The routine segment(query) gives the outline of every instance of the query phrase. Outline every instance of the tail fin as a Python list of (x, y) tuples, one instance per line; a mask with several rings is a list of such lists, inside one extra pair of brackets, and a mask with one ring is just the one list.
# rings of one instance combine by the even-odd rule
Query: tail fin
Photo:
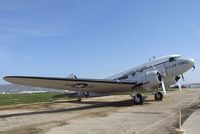
[(77, 79), (77, 76), (72, 73), (72, 75), (71, 73), (68, 77), (67, 75), (67, 78), (76, 79)]

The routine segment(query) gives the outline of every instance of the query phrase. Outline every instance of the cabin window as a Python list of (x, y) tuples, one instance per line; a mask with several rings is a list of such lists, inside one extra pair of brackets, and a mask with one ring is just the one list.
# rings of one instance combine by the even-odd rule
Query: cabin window
[(172, 57), (170, 59), (169, 57), (169, 62), (172, 62), (176, 60), (174, 59), (176, 58)]

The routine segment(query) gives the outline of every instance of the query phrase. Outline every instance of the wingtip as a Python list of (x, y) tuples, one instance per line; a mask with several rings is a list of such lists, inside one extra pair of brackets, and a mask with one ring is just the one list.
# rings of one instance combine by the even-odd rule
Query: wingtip
[(9, 80), (10, 76), (7, 76), (3, 77), (3, 81), (4, 80), (8, 82), (8, 78)]
[(3, 78), (5, 81), (8, 77), (9, 76), (4, 76)]
[(9, 79), (14, 78), (16, 77), (14, 76), (6, 76), (2, 78), (4, 79), (4, 80), (8, 82), (10, 82)]

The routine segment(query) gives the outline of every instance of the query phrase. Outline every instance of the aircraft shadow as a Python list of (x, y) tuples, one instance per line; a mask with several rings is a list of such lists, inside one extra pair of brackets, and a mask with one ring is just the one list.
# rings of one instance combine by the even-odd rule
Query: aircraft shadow
[[(4, 118), (20, 116), (29, 115), (46, 114), (68, 112), (77, 111), (93, 109), (97, 108), (106, 107), (123, 107), (134, 106), (134, 104), (133, 104), (131, 99), (127, 100), (126, 100), (114, 102), (106, 102), (90, 101), (91, 102), (84, 101), (79, 103), (82, 104), (90, 104), (90, 105), (78, 107), (67, 108), (57, 109), (50, 110), (38, 111), (31, 112), (17, 113), (12, 114), (0, 115), (0, 118)], [(65, 103), (63, 102), (72, 103), (77, 103), (76, 101), (72, 100), (68, 101), (56, 102), (53, 103)], [(144, 105), (150, 104), (148, 102), (144, 102), (146, 103)]]

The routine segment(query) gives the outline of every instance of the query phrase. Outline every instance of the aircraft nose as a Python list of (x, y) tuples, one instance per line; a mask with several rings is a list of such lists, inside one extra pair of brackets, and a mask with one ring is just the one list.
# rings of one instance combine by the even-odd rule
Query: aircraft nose
[(188, 61), (189, 64), (192, 68), (195, 64), (195, 59), (191, 58), (189, 58)]
[(194, 64), (195, 66), (195, 59), (191, 58), (185, 58), (183, 59), (177, 60), (179, 61), (178, 64), (179, 67), (177, 71), (177, 75), (183, 74), (184, 73), (191, 69), (193, 67), (194, 70), (195, 68)]
[(192, 66), (194, 71), (195, 67), (195, 59), (191, 58), (187, 58), (189, 59), (186, 59), (187, 63), (188, 63), (186, 68), (188, 68), (188, 70), (192, 68)]

